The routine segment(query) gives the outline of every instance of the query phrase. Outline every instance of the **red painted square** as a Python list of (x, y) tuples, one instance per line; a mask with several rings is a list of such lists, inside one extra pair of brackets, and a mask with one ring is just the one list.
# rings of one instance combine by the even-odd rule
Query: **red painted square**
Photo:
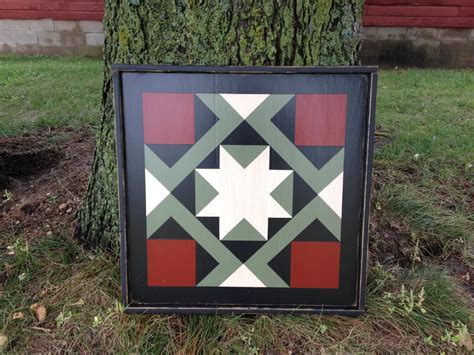
[(291, 264), (290, 287), (293, 288), (339, 288), (339, 282), (340, 246), (340, 242), (309, 242), (304, 241), (300, 242), (291, 242)]
[(193, 144), (195, 140), (194, 109), (194, 95), (183, 93), (143, 93), (142, 97), (143, 111), (144, 135), (144, 144)]
[(147, 260), (148, 286), (196, 286), (196, 244), (194, 240), (172, 240), (152, 239), (147, 241)]
[(345, 141), (347, 96), (336, 94), (297, 94), (296, 99), (295, 126), (295, 144), (302, 146), (345, 146)]

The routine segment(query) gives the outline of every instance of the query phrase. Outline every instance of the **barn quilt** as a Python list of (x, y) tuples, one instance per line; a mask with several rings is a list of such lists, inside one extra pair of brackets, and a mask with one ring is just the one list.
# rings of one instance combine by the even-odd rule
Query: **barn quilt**
[(135, 183), (126, 190), (135, 195), (126, 205), (138, 218), (128, 221), (129, 279), (134, 277), (129, 291), (136, 302), (147, 304), (212, 306), (225, 305), (291, 305), (295, 308), (315, 304), (344, 305), (356, 302), (360, 261), (363, 170), (367, 84), (364, 76), (339, 82), (326, 75), (320, 83), (313, 74), (287, 81), (282, 76), (186, 74), (150, 74), (142, 86), (136, 83), (123, 97), (125, 137), (126, 164), (131, 159), (126, 175)]

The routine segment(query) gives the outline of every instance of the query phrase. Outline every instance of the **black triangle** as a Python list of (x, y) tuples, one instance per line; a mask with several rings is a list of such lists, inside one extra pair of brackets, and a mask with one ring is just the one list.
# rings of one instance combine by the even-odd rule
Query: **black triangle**
[(218, 121), (218, 117), (195, 95), (195, 140), (196, 142), (202, 138)]
[(299, 234), (295, 239), (297, 241), (309, 241), (330, 242), (336, 242), (338, 241), (332, 233), (317, 219), (316, 219)]
[(270, 148), (270, 169), (279, 170), (292, 170), (292, 169), (282, 157), (272, 148)]
[(320, 146), (316, 147), (308, 146), (298, 146), (298, 148), (319, 170), (332, 158), (343, 148), (341, 147), (332, 147), (326, 146), (328, 147)]
[(193, 239), (173, 218), (169, 218), (162, 226), (157, 229), (149, 239)]
[(210, 154), (197, 166), (197, 168), (212, 169), (217, 169), (220, 167), (219, 162), (219, 150), (217, 147), (216, 149), (212, 150)]
[(189, 144), (147, 144), (148, 147), (164, 162), (170, 167), (171, 167), (193, 146)]
[(265, 245), (265, 241), (227, 241), (223, 240), (222, 243), (243, 263), (249, 259), (264, 243)]
[(196, 283), (201, 282), (218, 264), (218, 262), (203, 248), (197, 243), (196, 250)]
[(210, 232), (216, 236), (216, 238), (219, 238), (219, 217), (197, 217), (197, 218)]
[(294, 96), (271, 120), (278, 129), (292, 142), (294, 142), (295, 130), (295, 114), (296, 100)]
[(223, 142), (222, 144), (235, 145), (269, 145), (246, 121), (243, 121)]
[(194, 170), (172, 191), (172, 195), (178, 199), (191, 213), (195, 214), (195, 175)]
[(268, 227), (268, 233), (269, 239), (275, 235), (279, 230), (291, 220), (291, 218), (269, 218)]
[(269, 267), (270, 266), (289, 286), (290, 282), (291, 252), (291, 244), (289, 244), (268, 263)]
[(293, 191), (293, 217), (312, 200), (317, 195), (311, 187), (294, 171), (294, 177), (293, 184), (294, 182)]

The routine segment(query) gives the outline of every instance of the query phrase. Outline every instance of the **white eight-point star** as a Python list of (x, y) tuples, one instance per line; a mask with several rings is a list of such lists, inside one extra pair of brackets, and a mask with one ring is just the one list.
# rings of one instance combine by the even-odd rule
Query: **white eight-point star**
[(271, 194), (282, 182), (292, 174), (292, 170), (269, 170), (270, 152), (270, 147), (263, 147), (262, 151), (244, 168), (224, 147), (220, 146), (219, 155), (220, 169), (196, 169), (197, 173), (201, 175), (217, 192), (216, 197), (197, 213), (197, 217), (219, 217), (219, 239), (225, 239), (226, 235), (244, 219), (259, 232), (264, 240), (268, 240), (268, 218), (291, 218), (291, 214), (274, 199)]

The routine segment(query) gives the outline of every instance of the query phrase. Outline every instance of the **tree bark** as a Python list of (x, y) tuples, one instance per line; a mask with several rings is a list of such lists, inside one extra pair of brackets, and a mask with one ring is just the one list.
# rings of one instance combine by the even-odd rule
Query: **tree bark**
[(360, 39), (360, 34), (363, 0), (174, 0), (158, 1), (106, 0), (104, 23), (105, 42), (104, 49), (104, 75), (102, 93), (102, 112), (95, 152), (87, 193), (78, 216), (77, 236), (89, 246), (117, 249), (119, 239), (118, 226), (117, 182), (115, 152), (113, 96), (110, 67), (112, 63), (153, 64), (255, 65), (355, 65)]

